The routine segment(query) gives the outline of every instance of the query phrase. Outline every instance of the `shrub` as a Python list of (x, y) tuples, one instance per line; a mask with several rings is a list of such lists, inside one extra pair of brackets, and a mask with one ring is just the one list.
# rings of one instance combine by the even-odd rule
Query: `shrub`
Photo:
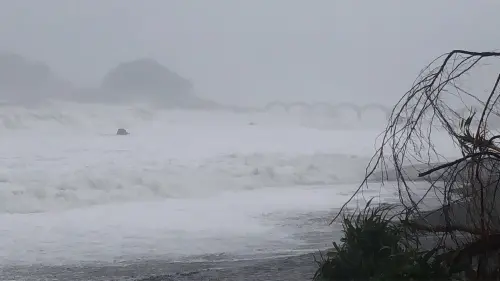
[(343, 236), (340, 240), (340, 245), (335, 242), (333, 244), (334, 248), (330, 250), (324, 255), (320, 254), (320, 260), (316, 260), (319, 267), (314, 276), (314, 280), (442, 280), (448, 280), (458, 270), (452, 270), (443, 262), (445, 256), (436, 249), (430, 250), (419, 250), (418, 243), (415, 233), (408, 233), (409, 229), (402, 219), (397, 220), (395, 215), (391, 215), (393, 207), (386, 205), (370, 207), (371, 199), (362, 211), (349, 215), (344, 215), (342, 220)]

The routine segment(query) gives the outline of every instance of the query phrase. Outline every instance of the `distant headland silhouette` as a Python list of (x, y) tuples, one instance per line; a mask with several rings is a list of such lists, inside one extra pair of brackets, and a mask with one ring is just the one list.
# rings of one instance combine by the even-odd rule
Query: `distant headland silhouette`
[(323, 102), (291, 102), (273, 101), (261, 108), (221, 105), (216, 102), (201, 98), (196, 95), (193, 84), (190, 80), (169, 69), (152, 58), (143, 58), (120, 63), (105, 74), (101, 81), (100, 86), (93, 88), (77, 88), (73, 84), (54, 73), (49, 66), (45, 63), (28, 59), (18, 54), (12, 53), (0, 53), (0, 101), (4, 104), (37, 104), (51, 99), (89, 103), (124, 104), (141, 102), (164, 108), (205, 109), (221, 109), (239, 112), (267, 112), (278, 109), (288, 112), (298, 108), (305, 112), (326, 111), (332, 116), (338, 115), (339, 111), (347, 109), (353, 111), (359, 119), (363, 119), (363, 114), (368, 111), (376, 110), (389, 116), (390, 111), (387, 106), (375, 103), (360, 105), (353, 103), (341, 102), (334, 104)]

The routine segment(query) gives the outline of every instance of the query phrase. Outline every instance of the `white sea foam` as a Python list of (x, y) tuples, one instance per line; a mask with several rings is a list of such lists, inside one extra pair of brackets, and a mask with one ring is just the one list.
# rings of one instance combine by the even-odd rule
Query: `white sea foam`
[[(0, 142), (0, 212), (19, 213), (41, 212), (120, 202), (159, 200), (167, 198), (184, 198), (209, 196), (225, 190), (239, 190), (302, 185), (328, 185), (337, 183), (356, 182), (363, 174), (371, 148), (353, 145), (353, 140), (365, 138), (369, 133), (362, 131), (321, 130), (302, 126), (290, 120), (281, 120), (257, 114), (252, 116), (226, 113), (153, 111), (144, 109), (129, 112), (129, 108), (88, 105), (72, 105), (66, 108), (58, 104), (59, 117), (54, 117), (55, 106), (38, 109), (9, 108), (20, 121), (17, 125), (24, 125), (31, 129), (6, 130)], [(116, 127), (126, 127), (132, 134), (126, 137), (113, 136)], [(135, 116), (136, 112), (148, 112), (149, 119)], [(376, 131), (371, 131), (371, 140), (376, 135)], [(254, 125), (248, 125), (248, 120), (253, 120)], [(39, 128), (31, 128), (35, 123)]]
[[(4, 168), (0, 175), (0, 212), (19, 213), (42, 212), (111, 203), (156, 200), (171, 198), (207, 197), (228, 190), (240, 190), (270, 187), (284, 187), (303, 185), (331, 185), (336, 183), (357, 182), (364, 172), (365, 158), (333, 154), (291, 155), (279, 154), (250, 154), (245, 155), (233, 154), (198, 160), (163, 159), (152, 152), (147, 159), (139, 159), (133, 155), (138, 150), (128, 151), (113, 151), (91, 152), (88, 148), (63, 156), (52, 156), (38, 155), (30, 159), (23, 157), (16, 158), (10, 157), (2, 158), (1, 162)], [(100, 158), (93, 160), (92, 156)]]
[(367, 112), (361, 123), (349, 114), (343, 114), (337, 117), (321, 112), (279, 112), (272, 111), (257, 112), (253, 114), (236, 114), (229, 112), (220, 112), (216, 113), (204, 111), (164, 110), (154, 109), (145, 104), (121, 105), (81, 104), (57, 101), (53, 101), (37, 106), (24, 106), (4, 104), (0, 104), (0, 130), (39, 130), (57, 132), (65, 131), (69, 132), (80, 131), (100, 132), (107, 133), (107, 128), (124, 127), (146, 130), (157, 127), (174, 124), (192, 125), (197, 124), (211, 124), (224, 126), (230, 124), (246, 124), (251, 123), (269, 126), (299, 126), (323, 129), (350, 129), (357, 128), (365, 129), (376, 126), (380, 129), (386, 121), (384, 114)]
[[(87, 105), (50, 104), (42, 108), (1, 107), (0, 130), (0, 238), (0, 263), (60, 263), (86, 261), (104, 261), (161, 256), (173, 257), (211, 253), (269, 251), (289, 249), (304, 242), (293, 236), (306, 221), (299, 219), (295, 228), (283, 227), (285, 218), (304, 214), (329, 211), (345, 201), (364, 175), (366, 166), (375, 146), (374, 141), (381, 128), (365, 129), (359, 124), (347, 129), (328, 119), (317, 127), (312, 117), (279, 115), (269, 113), (247, 114), (151, 110), (143, 106), (128, 107)], [(124, 127), (132, 133), (128, 137), (113, 136), (118, 127)], [(442, 148), (450, 148), (449, 143), (443, 141)], [(392, 197), (392, 191), (388, 191), (383, 198)]]

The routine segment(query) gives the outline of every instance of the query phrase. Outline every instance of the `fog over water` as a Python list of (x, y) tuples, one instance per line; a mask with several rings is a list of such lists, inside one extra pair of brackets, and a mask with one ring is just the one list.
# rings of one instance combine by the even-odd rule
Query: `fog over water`
[[(198, 272), (194, 280), (207, 280), (200, 267), (216, 273), (224, 262), (224, 280), (239, 280), (235, 276), (267, 271), (247, 260), (261, 262), (269, 258), (284, 267), (278, 256), (298, 256), (329, 247), (338, 236), (338, 225), (328, 226), (329, 219), (360, 183), (392, 106), (409, 89), (420, 70), (437, 56), (453, 49), (495, 50), (500, 44), (497, 34), (499, 2), (458, 0), (405, 2), (393, 0), (377, 1), (221, 1), (46, 0), (42, 1), (3, 1), (0, 17), (0, 280), (41, 280), (49, 275), (58, 280), (113, 280), (174, 273), (173, 280), (186, 280), (176, 275), (190, 270)], [(468, 85), (480, 95), (497, 74), (488, 66), (471, 77)], [(394, 189), (374, 183), (361, 200), (374, 196), (385, 203), (395, 200)], [(436, 131), (436, 144), (442, 154), (452, 157), (458, 153), (443, 132)], [(129, 136), (115, 136), (119, 127), (128, 130)], [(312, 276), (307, 265), (301, 274)], [(132, 274), (129, 265), (139, 269)], [(239, 270), (240, 263), (249, 268)]]
[(312, 3), (292, 0), (264, 1), (224, 1), (196, 2), (151, 0), (146, 3), (131, 0), (81, 1), (48, 0), (39, 2), (7, 1), (0, 12), (0, 48), (46, 62), (59, 74), (80, 86), (96, 86), (109, 69), (121, 62), (143, 57), (152, 57), (196, 83), (197, 92), (201, 95), (230, 103), (263, 103), (273, 100), (312, 100), (345, 101), (376, 100), (379, 96), (398, 98), (401, 92), (406, 90), (424, 64), (436, 56), (453, 48), (496, 49), (500, 40), (494, 36), (497, 27), (495, 13), (500, 4), (495, 1), (423, 1), (408, 3), (392, 0), (374, 2), (364, 1), (316, 1)]

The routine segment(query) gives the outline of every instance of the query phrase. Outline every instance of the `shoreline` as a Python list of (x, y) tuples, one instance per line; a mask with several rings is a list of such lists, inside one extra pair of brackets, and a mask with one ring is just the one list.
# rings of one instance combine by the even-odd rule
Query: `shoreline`
[(314, 262), (314, 255), (318, 255), (318, 251), (285, 256), (264, 257), (252, 259), (230, 260), (185, 261), (177, 262), (157, 260), (147, 260), (130, 263), (126, 265), (112, 265), (106, 264), (100, 265), (64, 266), (35, 266), (9, 267), (1, 269), (0, 280), (23, 280), (27, 281), (36, 280), (72, 280), (77, 281), (90, 280), (101, 281), (120, 280), (153, 281), (176, 280), (174, 281), (194, 280), (308, 280), (313, 274), (317, 266)]

